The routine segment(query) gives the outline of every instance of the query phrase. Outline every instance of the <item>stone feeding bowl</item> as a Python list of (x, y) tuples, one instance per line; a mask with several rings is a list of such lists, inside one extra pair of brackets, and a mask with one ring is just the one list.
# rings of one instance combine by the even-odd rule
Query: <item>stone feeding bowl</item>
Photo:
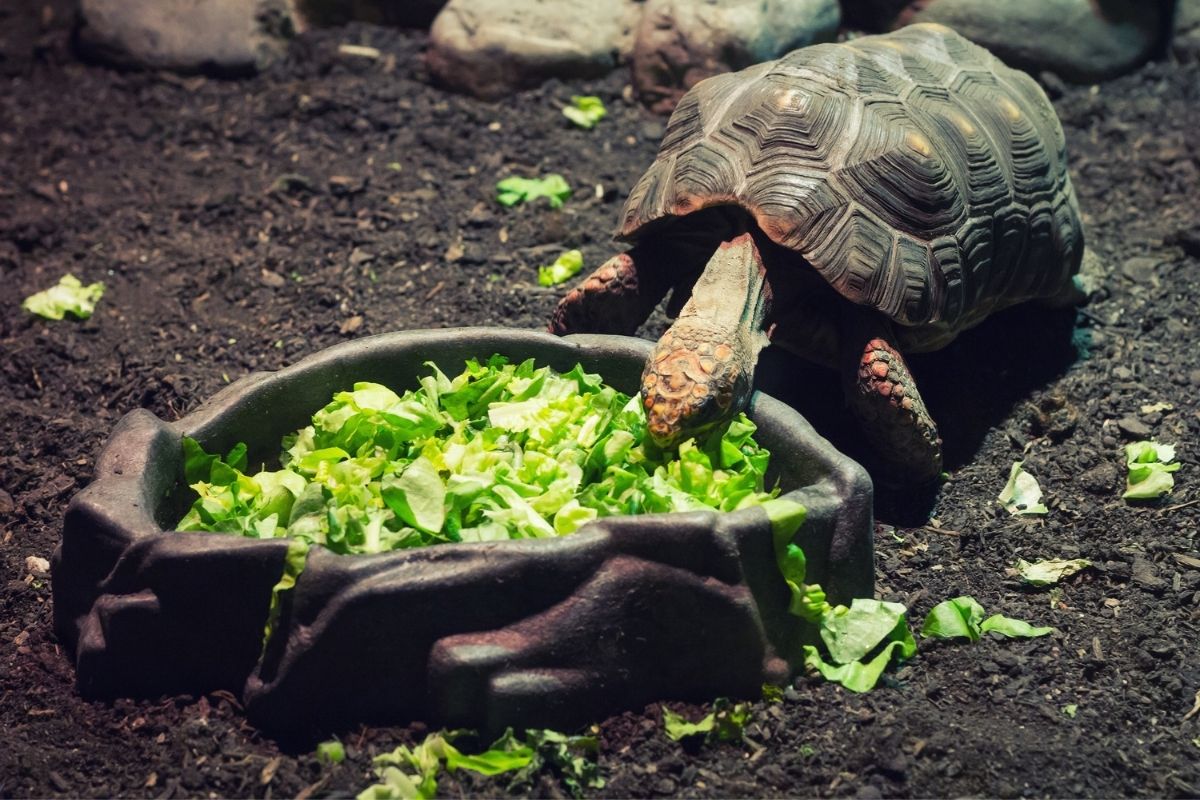
[[(626, 393), (635, 394), (651, 342), (626, 337), (581, 335), (559, 338), (536, 332), (481, 328), (389, 333), (334, 346), (277, 372), (255, 373), (235, 382), (184, 418), (170, 424), (141, 409), (121, 419), (97, 461), (94, 481), (71, 500), (52, 566), (56, 631), (75, 661), (79, 691), (89, 699), (230, 690), (241, 696), (250, 720), (273, 736), (307, 738), (360, 723), (395, 723), (415, 720), (495, 731), (510, 725), (567, 729), (658, 700), (757, 696), (764, 682), (785, 682), (802, 664), (801, 645), (815, 641), (815, 630), (787, 612), (789, 593), (774, 560), (771, 526), (763, 509), (602, 518), (563, 538), (445, 545), (373, 555), (344, 556), (314, 546), (265, 651), (261, 643), (272, 589), (282, 573), (288, 540), (172, 530), (194, 499), (183, 478), (181, 436), (193, 436), (211, 453), (246, 442), (250, 463), (277, 463), (281, 436), (304, 426), (335, 393), (363, 380), (412, 389), (427, 360), (452, 373), (467, 360), (497, 353), (567, 371), (577, 362)], [(866, 471), (831, 447), (796, 411), (758, 392), (749, 409), (784, 495), (805, 505), (809, 515), (795, 539), (808, 555), (809, 582), (820, 582), (834, 603), (873, 595), (872, 487)]]

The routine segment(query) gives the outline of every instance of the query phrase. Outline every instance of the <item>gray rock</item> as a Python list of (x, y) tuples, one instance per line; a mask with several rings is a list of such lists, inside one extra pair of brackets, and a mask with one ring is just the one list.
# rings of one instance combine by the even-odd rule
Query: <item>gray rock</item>
[(1118, 486), (1119, 474), (1117, 468), (1109, 463), (1102, 463), (1084, 472), (1080, 477), (1080, 483), (1087, 492), (1099, 495), (1109, 494)]
[(1200, 0), (1177, 0), (1178, 4), (1176, 8), (1175, 22), (1174, 26), (1177, 33), (1182, 33), (1200, 29)]
[(442, 84), (483, 98), (494, 99), (553, 77), (567, 79), (598, 77), (608, 73), (628, 54), (641, 6), (636, 0), (612, 0), (605, 2), (585, 0), (451, 0), (433, 22), (427, 56), (428, 69)]
[(245, 73), (260, 69), (282, 54), (295, 25), (287, 0), (81, 0), (80, 46), (92, 56), (123, 66), (184, 71), (214, 71), (224, 73)]
[(931, 0), (926, 5), (902, 15), (901, 22), (937, 22), (953, 28), (966, 37), (987, 48), (1008, 64), (1035, 72), (1048, 70), (1071, 82), (1091, 83), (1127, 73), (1148, 59), (1159, 44), (1163, 23), (1161, 4), (1134, 0), (1106, 0), (1102, 3), (1085, 0)]
[(705, 78), (774, 59), (795, 49), (834, 38), (840, 21), (840, 8), (835, 0), (648, 0), (635, 36), (632, 60), (632, 75), (634, 87), (643, 103), (657, 113), (669, 113), (687, 90)]
[(1155, 282), (1155, 271), (1161, 262), (1158, 258), (1146, 256), (1136, 256), (1126, 259), (1122, 264), (1122, 274), (1127, 278), (1137, 283), (1150, 284)]
[(1117, 421), (1117, 426), (1121, 432), (1130, 438), (1137, 439), (1147, 439), (1152, 435), (1153, 431), (1151, 427), (1134, 417), (1125, 417)]

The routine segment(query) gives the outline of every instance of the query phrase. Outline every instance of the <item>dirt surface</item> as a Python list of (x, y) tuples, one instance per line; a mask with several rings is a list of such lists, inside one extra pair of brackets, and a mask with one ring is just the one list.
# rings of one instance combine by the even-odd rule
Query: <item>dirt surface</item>
[[(563, 289), (538, 288), (535, 267), (576, 246), (592, 266), (606, 258), (622, 198), (652, 159), (664, 126), (626, 101), (627, 72), (594, 83), (551, 84), (493, 105), (431, 88), (421, 64), (423, 35), (355, 26), (308, 35), (269, 73), (241, 82), (122, 72), (73, 62), (59, 40), (41, 43), (0, 84), (0, 724), (0, 796), (316, 796), (354, 793), (366, 785), (371, 755), (422, 735), (422, 727), (346, 731), (349, 758), (340, 767), (321, 767), (312, 754), (285, 753), (246, 725), (231, 694), (85, 703), (73, 691), (73, 670), (52, 633), (49, 578), (26, 559), (51, 556), (66, 500), (88, 482), (95, 456), (118, 417), (140, 406), (173, 420), (248, 370), (277, 368), (338, 341), (395, 329), (479, 324), (540, 328)], [(927, 518), (903, 498), (881, 498), (877, 536), (878, 595), (908, 603), (915, 623), (940, 599), (971, 593), (989, 610), (1056, 627), (1051, 638), (966, 644), (923, 643), (918, 655), (867, 696), (801, 677), (782, 703), (755, 702), (745, 743), (683, 747), (664, 738), (657, 706), (598, 721), (605, 796), (1194, 796), (1200, 793), (1200, 716), (1186, 717), (1200, 688), (1200, 565), (1196, 533), (1200, 494), (1200, 351), (1194, 346), (1200, 293), (1200, 67), (1158, 64), (1098, 88), (1050, 86), (1064, 124), (1089, 238), (1108, 274), (1089, 305), (1077, 313), (1017, 308), (913, 363), (947, 443), (949, 477)], [(840, 446), (863, 455), (836, 399), (836, 380), (768, 357), (763, 384), (801, 405)], [(1123, 502), (1122, 441), (1152, 436), (1180, 445), (1176, 491), (1162, 502), (1138, 505)], [(70, 272), (109, 287), (94, 317), (83, 323), (42, 321), (19, 310), (20, 300)], [(491, 201), (497, 178), (552, 171), (565, 175), (577, 193), (560, 213), (538, 206), (506, 210)], [(1048, 492), (1045, 518), (1011, 518), (994, 502), (1014, 460), (1021, 459)], [(1051, 591), (1023, 589), (1005, 570), (1019, 558), (1084, 557), (1096, 565)], [(592, 132), (571, 128), (557, 109), (579, 92), (600, 94), (612, 114)], [(467, 775), (443, 780), (447, 795), (503, 795), (506, 782)], [(380, 60), (337, 55), (342, 41), (378, 47)], [(549, 775), (523, 793), (560, 796), (563, 786)]]

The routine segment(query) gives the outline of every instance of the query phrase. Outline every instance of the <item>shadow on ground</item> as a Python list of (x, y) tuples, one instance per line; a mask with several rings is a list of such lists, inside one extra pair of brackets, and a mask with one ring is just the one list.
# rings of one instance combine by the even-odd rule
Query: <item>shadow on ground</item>
[[(989, 432), (999, 426), (1016, 407), (1035, 398), (1036, 394), (1064, 373), (1080, 356), (1079, 344), (1087, 329), (1077, 329), (1075, 309), (1048, 310), (1028, 303), (994, 315), (979, 326), (960, 335), (951, 345), (939, 351), (909, 356), (909, 364), (944, 441), (945, 471), (952, 472), (973, 460)], [(773, 347), (761, 354), (755, 387), (797, 408), (833, 445), (865, 466), (876, 482), (876, 516), (898, 525), (921, 525), (927, 519), (937, 495), (937, 486), (919, 492), (892, 488), (846, 406), (837, 374)]]

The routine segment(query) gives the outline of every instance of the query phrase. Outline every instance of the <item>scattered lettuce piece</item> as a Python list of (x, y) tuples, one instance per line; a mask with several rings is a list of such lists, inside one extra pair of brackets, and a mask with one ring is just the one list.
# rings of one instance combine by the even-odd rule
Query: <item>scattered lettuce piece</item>
[(514, 784), (530, 782), (537, 773), (548, 766), (557, 770), (573, 794), (580, 797), (583, 787), (600, 788), (605, 784), (598, 774), (594, 758), (598, 750), (598, 741), (593, 737), (571, 736), (548, 730), (528, 730), (525, 743), (518, 740), (510, 728), (485, 751), (478, 754), (465, 754), (451, 743), (461, 732), (430, 733), (421, 744), (411, 748), (403, 745), (374, 759), (374, 770), (381, 783), (369, 787), (358, 795), (358, 800), (419, 800), (436, 797), (437, 777), (443, 768), (450, 772), (466, 769), (488, 776), (514, 772)]
[(284, 565), (281, 577), (272, 588), (267, 618), (264, 629), (263, 648), (265, 650), (276, 627), (282, 610), (282, 601), (284, 593), (292, 591), (305, 566), (310, 544), (305, 540), (293, 539), (288, 542)]
[(1126, 445), (1125, 450), (1128, 473), (1126, 491), (1122, 494), (1123, 499), (1157, 499), (1167, 494), (1173, 489), (1174, 480), (1171, 474), (1180, 467), (1180, 463), (1173, 463), (1175, 458), (1175, 446), (1151, 441), (1138, 441)]
[(1022, 469), (1023, 462), (1017, 461), (1012, 466), (1008, 480), (997, 500), (1011, 515), (1025, 515), (1044, 514), (1048, 513), (1047, 507), (1041, 503), (1042, 491), (1036, 479)]
[(496, 186), (498, 203), (510, 207), (523, 202), (531, 202), (540, 197), (545, 197), (552, 209), (562, 208), (565, 200), (571, 196), (572, 190), (564, 178), (555, 172), (539, 179), (530, 179), (514, 176), (499, 181)]
[(965, 638), (972, 642), (978, 641), (984, 633), (994, 632), (1010, 638), (1030, 638), (1042, 636), (1053, 632), (1053, 627), (1035, 627), (1024, 621), (997, 614), (984, 618), (984, 608), (971, 596), (961, 596), (937, 604), (927, 615), (922, 628), (922, 635), (928, 638), (948, 639), (955, 638)]
[(708, 742), (719, 741), (724, 742), (739, 741), (743, 738), (745, 726), (750, 717), (750, 706), (746, 703), (731, 703), (727, 698), (719, 698), (713, 702), (713, 710), (695, 723), (690, 722), (664, 706), (663, 710), (663, 724), (666, 735), (675, 742), (688, 737), (703, 735)]
[(763, 702), (774, 704), (782, 703), (785, 697), (785, 688), (771, 683), (764, 683), (761, 689)]
[[(605, 780), (600, 776), (598, 766), (599, 740), (593, 736), (569, 735), (551, 730), (530, 730), (525, 732), (525, 742), (534, 754), (528, 765), (516, 773), (510, 789), (530, 785), (537, 774), (548, 769), (556, 774), (575, 798), (581, 798), (585, 788), (598, 789), (605, 787)], [(511, 730), (505, 734), (511, 738)]]
[(1071, 719), (1075, 719), (1078, 709), (1078, 704), (1065, 704), (1061, 709), (1064, 714)]
[(807, 564), (804, 551), (791, 540), (802, 526), (807, 514), (806, 508), (801, 504), (785, 498), (775, 498), (762, 504), (773, 530), (773, 541), (776, 563), (791, 593), (789, 612), (812, 623), (818, 623), (830, 607), (820, 586), (805, 584)]
[(103, 282), (97, 282), (84, 286), (74, 275), (68, 274), (61, 278), (58, 284), (28, 297), (22, 302), (22, 308), (29, 312), (50, 320), (62, 320), (68, 313), (81, 320), (87, 320), (94, 311), (96, 304), (102, 296), (105, 288)]
[(318, 744), (316, 748), (316, 756), (319, 762), (326, 764), (341, 764), (345, 759), (345, 750), (343, 745), (338, 739), (332, 739)]
[(1015, 569), (1025, 583), (1040, 587), (1054, 584), (1063, 579), (1079, 572), (1092, 566), (1091, 561), (1084, 559), (1051, 559), (1031, 563), (1022, 559), (1017, 561)]
[(1009, 638), (1034, 638), (1049, 634), (1054, 631), (1054, 627), (1042, 627), (1034, 626), (1027, 622), (998, 614), (994, 614), (983, 621), (981, 628), (982, 633), (994, 632)]
[(540, 266), (538, 272), (538, 281), (541, 286), (553, 286), (561, 283), (569, 279), (581, 271), (583, 267), (583, 257), (580, 250), (574, 249), (560, 254), (551, 265)]
[(598, 121), (607, 115), (607, 111), (600, 98), (595, 96), (572, 96), (570, 105), (562, 109), (563, 114), (575, 125), (584, 129), (592, 129)]
[(183, 444), (185, 478), (199, 496), (176, 529), (231, 533), (255, 538), (289, 537), (345, 554), (372, 553), (452, 542), (472, 542), (567, 535), (598, 517), (702, 509), (734, 510), (768, 501), (778, 492), (764, 487), (769, 454), (753, 442), (754, 424), (743, 416), (671, 451), (658, 449), (646, 435), (645, 412), (638, 400), (618, 392), (578, 366), (562, 375), (528, 361), (513, 365), (497, 356), (486, 363), (470, 360), (462, 373), (451, 379), (433, 365), (416, 390), (399, 394), (377, 383), (357, 383), (314, 414), (311, 425), (285, 438), (280, 469), (248, 474), (245, 446), (234, 447), (223, 459), (189, 438)]
[(982, 633), (981, 628), (985, 613), (983, 607), (973, 598), (966, 595), (940, 602), (927, 613), (921, 632), (924, 637), (945, 639), (956, 638), (966, 638), (973, 642), (978, 641)]
[(858, 598), (853, 600), (850, 607), (836, 606), (824, 615), (820, 622), (820, 634), (829, 658), (825, 660), (815, 646), (807, 645), (803, 648), (806, 666), (820, 673), (825, 679), (836, 682), (855, 692), (867, 692), (876, 685), (882, 673), (893, 660), (902, 661), (912, 657), (918, 648), (908, 626), (905, 607), (901, 604), (869, 599)]

